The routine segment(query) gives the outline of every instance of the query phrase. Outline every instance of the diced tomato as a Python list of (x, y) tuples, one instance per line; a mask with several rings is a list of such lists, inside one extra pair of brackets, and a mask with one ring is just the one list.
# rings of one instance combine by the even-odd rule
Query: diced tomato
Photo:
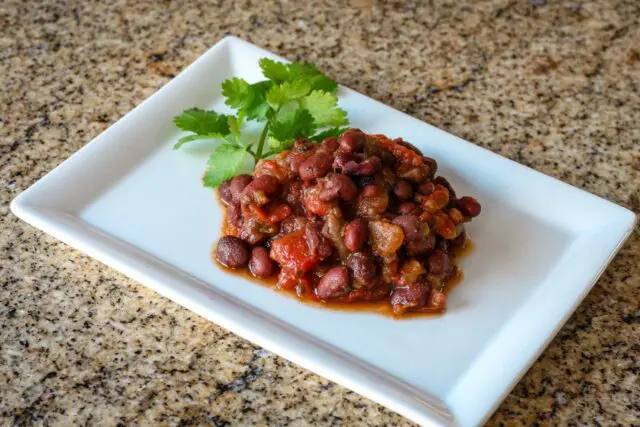
[(304, 230), (299, 230), (285, 235), (273, 241), (272, 244), (270, 256), (285, 269), (289, 269), (298, 272), (308, 272), (320, 262), (318, 257), (313, 255), (304, 236)]

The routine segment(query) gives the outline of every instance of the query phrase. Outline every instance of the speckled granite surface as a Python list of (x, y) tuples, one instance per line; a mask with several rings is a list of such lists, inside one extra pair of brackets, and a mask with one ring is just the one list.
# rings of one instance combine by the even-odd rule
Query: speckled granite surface
[[(289, 425), (411, 425), (402, 417), (259, 348), (198, 317), (16, 219), (7, 209), (11, 199), (152, 93), (226, 34), (235, 34), (291, 59), (310, 59), (342, 83), (505, 156), (640, 212), (640, 3), (634, 0), (567, 2), (536, 1), (426, 2), (354, 1), (350, 3), (262, 2), (113, 1), (110, 5), (75, 1), (0, 2), (0, 185), (0, 425), (130, 425), (134, 424)], [(561, 332), (491, 418), (489, 425), (640, 425), (640, 237), (638, 229)]]

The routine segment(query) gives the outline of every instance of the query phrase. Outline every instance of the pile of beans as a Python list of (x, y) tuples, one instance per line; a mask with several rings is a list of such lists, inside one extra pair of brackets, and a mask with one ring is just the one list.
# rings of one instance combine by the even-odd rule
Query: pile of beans
[(436, 312), (445, 309), (445, 285), (457, 272), (453, 257), (456, 249), (464, 246), (467, 238), (464, 225), (481, 212), (481, 205), (472, 197), (458, 197), (447, 179), (437, 175), (437, 161), (423, 155), (417, 148), (401, 139), (392, 140), (382, 135), (368, 135), (357, 129), (349, 129), (338, 138), (327, 138), (321, 143), (304, 140), (297, 140), (292, 149), (281, 153), (275, 159), (259, 161), (253, 175), (239, 175), (219, 187), (221, 198), (227, 207), (227, 222), (215, 251), (216, 261), (232, 269), (247, 267), (255, 277), (266, 278), (278, 274), (278, 288), (295, 291), (298, 296), (327, 302), (354, 303), (361, 301), (387, 300), (397, 315), (410, 311)]

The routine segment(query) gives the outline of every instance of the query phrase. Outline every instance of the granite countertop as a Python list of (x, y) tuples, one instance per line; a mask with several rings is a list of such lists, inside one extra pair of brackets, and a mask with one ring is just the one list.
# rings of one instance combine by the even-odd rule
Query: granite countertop
[[(186, 310), (22, 222), (9, 213), (9, 201), (155, 91), (225, 35), (234, 34), (289, 58), (311, 60), (341, 83), (518, 162), (640, 212), (640, 2), (633, 0), (564, 2), (538, 1), (426, 2), (357, 1), (343, 2), (243, 1), (239, 2), (125, 1), (104, 2), (4, 0), (0, 6), (0, 78), (2, 82), (0, 109), (0, 425), (128, 425), (132, 424), (293, 425), (412, 425), (399, 415), (253, 345)], [(584, 424), (640, 426), (640, 236), (637, 230), (560, 333), (493, 415), (488, 425)]]

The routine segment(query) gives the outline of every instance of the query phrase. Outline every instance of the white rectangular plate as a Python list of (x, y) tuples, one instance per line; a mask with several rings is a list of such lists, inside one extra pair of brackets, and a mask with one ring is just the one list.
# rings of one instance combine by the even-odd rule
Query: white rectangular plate
[(261, 77), (257, 61), (262, 57), (281, 58), (241, 40), (226, 37), (173, 80), (13, 201), (12, 211), (26, 221), (216, 323), (303, 366), (375, 400), (424, 425), (476, 425), (486, 419), (542, 351), (596, 281), (632, 229), (636, 216), (630, 211), (499, 156), (343, 87), (339, 88), (340, 105), (348, 111), (353, 125), (367, 132), (405, 138), (439, 161), (440, 173), (449, 179), (459, 193), (476, 196), (483, 205), (483, 214), (468, 228), (477, 249), (462, 262), (466, 278), (450, 295), (449, 310), (443, 317), (397, 320), (373, 314), (324, 310), (306, 305), (269, 289), (224, 273), (210, 261), (210, 249), (220, 234), (221, 212), (210, 189), (201, 188), (200, 179), (211, 143), (195, 144), (176, 153), (170, 149), (178, 136), (171, 119), (187, 107), (224, 108), (219, 87), (223, 80), (234, 76), (257, 82)]

